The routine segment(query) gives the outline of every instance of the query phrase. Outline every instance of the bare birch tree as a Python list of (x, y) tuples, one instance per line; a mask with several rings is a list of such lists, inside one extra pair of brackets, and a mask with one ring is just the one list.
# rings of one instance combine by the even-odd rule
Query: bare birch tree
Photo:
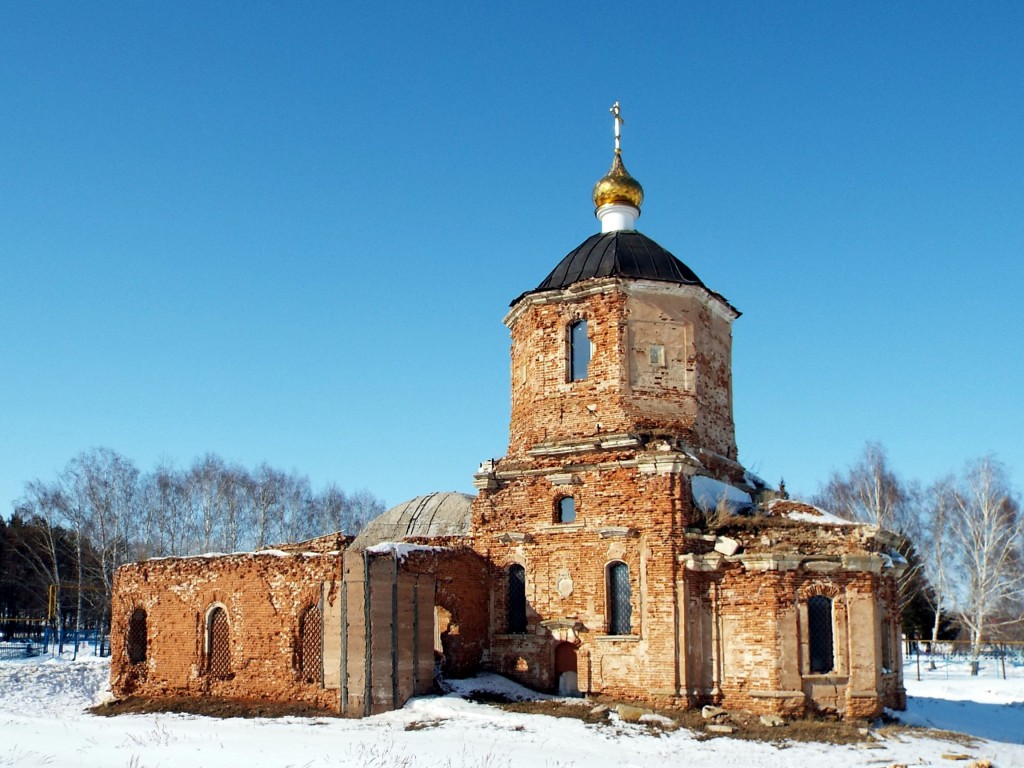
[[(79, 633), (82, 626), (84, 595), (84, 556), (86, 537), (85, 531), (88, 513), (83, 499), (72, 493), (68, 493), (63, 477), (55, 486), (56, 490), (53, 500), (59, 515), (70, 524), (70, 531), (74, 548), (75, 580), (73, 587), (76, 601), (75, 605), (74, 620), (75, 640), (74, 649), (77, 657)], [(60, 598), (60, 592), (66, 587), (61, 584), (58, 588), (58, 601)]]
[(280, 543), (299, 541), (311, 538), (315, 533), (311, 524), (311, 494), (308, 478), (292, 475), (285, 476), (282, 486), (283, 492), (281, 497), (282, 505), (281, 527), (275, 542)]
[(177, 556), (192, 554), (194, 539), (187, 489), (181, 474), (166, 464), (160, 464), (146, 483), (145, 495), (150, 529), (155, 536), (153, 551), (155, 555)]
[(907, 487), (890, 467), (885, 449), (879, 442), (867, 442), (862, 458), (843, 475), (834, 471), (828, 482), (815, 498), (814, 502), (852, 521), (872, 524), (884, 529), (909, 534), (913, 525), (913, 511), (912, 496)]
[(971, 645), (971, 674), (977, 675), (981, 648), (996, 612), (1018, 597), (1024, 586), (1024, 571), (1020, 559), (1023, 532), (1018, 501), (1011, 496), (1004, 466), (992, 457), (986, 457), (969, 465), (953, 497), (955, 511), (950, 530), (957, 547), (960, 567), (958, 597), (960, 621), (969, 630)]
[[(25, 529), (31, 538), (21, 543), (17, 550), (18, 555), (31, 571), (37, 575), (39, 585), (48, 589), (47, 602), (54, 629), (59, 633), (63, 631), (63, 615), (62, 588), (65, 577), (67, 554), (66, 532), (60, 524), (62, 520), (59, 501), (59, 489), (56, 484), (34, 481), (27, 483), (25, 495), (17, 505), (16, 513), (31, 525)], [(53, 590), (54, 602), (49, 602), (51, 588)]]
[(194, 462), (184, 479), (185, 484), (188, 489), (188, 501), (191, 519), (195, 520), (195, 526), (200, 538), (198, 546), (204, 553), (223, 548), (222, 526), (227, 515), (223, 507), (223, 479), (226, 473), (226, 467), (219, 457), (209, 453)]
[(315, 510), (318, 529), (326, 533), (339, 531), (347, 533), (355, 532), (350, 530), (347, 515), (349, 502), (345, 493), (334, 484), (330, 484), (317, 497)]
[(252, 514), (253, 530), (252, 535), (254, 548), (263, 548), (275, 540), (278, 533), (283, 527), (283, 520), (285, 475), (266, 464), (261, 464), (254, 473), (249, 491), (250, 496), (249, 501), (252, 506)]
[(954, 551), (950, 526), (954, 513), (955, 482), (951, 476), (934, 483), (926, 493), (927, 502), (923, 505), (917, 534), (915, 538), (921, 559), (923, 573), (930, 588), (923, 591), (923, 597), (929, 604), (933, 612), (930, 668), (935, 670), (934, 653), (943, 619), (951, 596), (950, 576), (953, 566), (951, 559)]
[(913, 546), (913, 538), (918, 529), (919, 509), (922, 495), (917, 484), (905, 484), (890, 467), (886, 451), (879, 442), (867, 442), (861, 459), (844, 474), (833, 472), (828, 482), (812, 500), (815, 504), (851, 521), (870, 524), (901, 535), (897, 550), (908, 561), (898, 580), (900, 610), (905, 613), (922, 592), (920, 565)]
[(224, 467), (218, 481), (219, 506), (223, 515), (222, 528), (223, 549), (228, 552), (236, 552), (242, 550), (247, 544), (247, 539), (250, 534), (252, 518), (246, 501), (251, 483), (251, 478), (244, 468), (237, 466)]
[(371, 520), (377, 517), (385, 511), (385, 506), (382, 500), (363, 488), (348, 496), (344, 523), (340, 529), (353, 534), (357, 533)]
[(94, 557), (81, 559), (82, 578), (79, 587), (79, 605), (81, 609), (85, 576), (98, 585), (101, 595), (100, 605), (109, 605), (112, 590), (114, 573), (119, 566), (132, 559), (132, 539), (137, 538), (139, 513), (139, 472), (131, 461), (108, 448), (98, 448), (83, 453), (72, 460), (60, 477), (62, 495), (67, 504), (67, 515), (77, 530), (81, 531), (83, 542)]

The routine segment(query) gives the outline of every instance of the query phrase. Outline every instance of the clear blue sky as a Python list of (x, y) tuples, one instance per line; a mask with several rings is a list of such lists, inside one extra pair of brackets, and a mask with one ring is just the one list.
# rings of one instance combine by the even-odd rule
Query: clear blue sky
[(648, 195), (637, 227), (677, 255), (745, 314), (734, 325), (734, 398), (740, 459), (769, 480), (810, 495), (832, 470), (854, 462), (867, 439), (882, 441), (900, 473), (926, 482), (988, 452), (1008, 463), (1018, 489), (1024, 476), (1024, 310), (1024, 3), (718, 2), (676, 3), (7, 2), (0, 6), (0, 512), (7, 513), (29, 479), (52, 479), (73, 455), (92, 446), (110, 446), (149, 471), (162, 459), (183, 467), (207, 451), (250, 467), (264, 461), (349, 490), (367, 488), (391, 504), (430, 490), (469, 490), (478, 461), (505, 453), (509, 412), (508, 333), (501, 321), (510, 300), (539, 283), (562, 256), (598, 229), (589, 192), (612, 158), (611, 102), (623, 103), (625, 161)]

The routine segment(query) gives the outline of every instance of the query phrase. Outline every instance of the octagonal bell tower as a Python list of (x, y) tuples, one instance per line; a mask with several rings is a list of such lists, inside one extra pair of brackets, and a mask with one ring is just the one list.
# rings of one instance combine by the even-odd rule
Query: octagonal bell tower
[(512, 335), (512, 398), (509, 456), (523, 456), (540, 449), (588, 442), (662, 438), (693, 452), (703, 449), (735, 462), (737, 457), (732, 410), (731, 361), (731, 322), (740, 315), (720, 294), (710, 291), (689, 267), (635, 228), (643, 198), (643, 189), (624, 167), (619, 138), (620, 119), (616, 110), (616, 147), (611, 169), (594, 187), (593, 198), (602, 229), (571, 251), (536, 288), (517, 297), (505, 319)]

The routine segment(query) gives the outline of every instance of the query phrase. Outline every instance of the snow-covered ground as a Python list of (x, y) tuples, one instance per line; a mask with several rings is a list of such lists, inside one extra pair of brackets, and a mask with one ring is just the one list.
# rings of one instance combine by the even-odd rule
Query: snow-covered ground
[(81, 656), (77, 661), (38, 659), (0, 662), (0, 766), (94, 766), (98, 768), (264, 768), (323, 768), (348, 765), (357, 768), (664, 768), (674, 765), (698, 768), (823, 766), (958, 765), (942, 755), (962, 754), (989, 759), (997, 768), (1024, 767), (1024, 679), (969, 678), (963, 670), (943, 669), (918, 682), (908, 668), (909, 709), (899, 717), (909, 723), (970, 734), (978, 738), (972, 745), (931, 733), (923, 736), (886, 732), (873, 748), (798, 743), (773, 745), (723, 737), (702, 741), (686, 730), (655, 734), (642, 726), (620, 723), (589, 725), (574, 719), (510, 713), (460, 698), (459, 692), (475, 688), (515, 690), (514, 684), (493, 675), (462, 683), (449, 696), (417, 698), (399, 711), (360, 720), (329, 718), (235, 719), (223, 720), (183, 715), (124, 715), (111, 718), (97, 717), (82, 711), (107, 696), (108, 661)]

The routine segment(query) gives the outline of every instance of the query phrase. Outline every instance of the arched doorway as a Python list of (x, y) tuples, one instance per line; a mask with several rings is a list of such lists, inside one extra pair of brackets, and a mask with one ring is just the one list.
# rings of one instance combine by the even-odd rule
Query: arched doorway
[(574, 644), (567, 642), (560, 642), (555, 649), (555, 673), (558, 694), (562, 696), (581, 696), (578, 687), (577, 658), (577, 651)]

